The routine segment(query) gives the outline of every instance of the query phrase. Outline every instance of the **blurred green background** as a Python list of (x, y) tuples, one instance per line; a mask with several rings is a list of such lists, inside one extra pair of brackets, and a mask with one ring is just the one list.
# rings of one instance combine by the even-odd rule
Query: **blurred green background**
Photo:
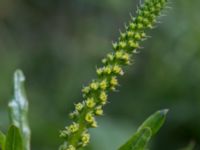
[[(56, 150), (58, 146), (63, 141), (58, 138), (59, 130), (64, 128), (69, 121), (68, 114), (73, 108), (73, 103), (82, 100), (80, 91), (83, 85), (87, 84), (91, 79), (95, 77), (95, 67), (100, 64), (100, 60), (111, 50), (111, 41), (117, 39), (119, 32), (119, 28), (123, 29), (124, 23), (129, 20), (129, 13), (135, 11), (139, 2), (138, 0), (20, 0), (0, 0), (0, 128), (5, 132), (9, 123), (7, 109), (7, 102), (12, 96), (12, 75), (15, 69), (20, 68), (24, 71), (27, 79), (26, 86), (30, 104), (30, 123), (32, 131), (32, 150)], [(157, 150), (176, 150), (185, 146), (193, 141), (197, 144), (196, 149), (200, 149), (200, 100), (200, 18), (199, 14), (200, 0), (170, 0), (170, 8), (164, 13), (168, 16), (162, 18), (161, 22), (155, 30), (149, 32), (153, 37), (143, 43), (144, 49), (135, 59), (135, 64), (127, 69), (125, 76), (120, 79), (120, 92), (112, 93), (109, 98), (110, 103), (105, 107), (105, 116), (99, 119), (99, 128), (96, 130), (91, 130), (92, 134), (92, 142), (88, 149), (95, 150), (115, 150), (132, 135), (136, 128), (145, 118), (158, 109), (169, 108), (170, 112), (166, 123), (159, 133), (153, 140), (151, 144), (152, 149)]]

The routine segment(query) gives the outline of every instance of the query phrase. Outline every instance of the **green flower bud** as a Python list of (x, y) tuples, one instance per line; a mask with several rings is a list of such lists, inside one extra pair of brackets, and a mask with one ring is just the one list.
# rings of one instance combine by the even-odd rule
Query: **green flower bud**
[(110, 61), (113, 61), (114, 57), (114, 55), (112, 54), (108, 54), (107, 56)]
[(117, 42), (113, 42), (115, 43), (112, 43), (113, 49), (116, 50), (117, 50), (118, 45)]
[(111, 74), (112, 71), (110, 66), (108, 66), (104, 68), (104, 73), (107, 74)]
[[(126, 37), (126, 33), (120, 33), (122, 39), (124, 39)], [(121, 46), (120, 43), (119, 45)], [(124, 44), (124, 43), (123, 42), (123, 44)]]
[(134, 40), (129, 40), (129, 42), (128, 42), (130, 47), (134, 49), (140, 48), (139, 47), (139, 43), (137, 42), (132, 41)]
[(120, 42), (119, 43), (119, 47), (123, 49), (125, 48), (127, 44), (125, 43), (127, 42), (122, 41)]
[(140, 30), (144, 28), (144, 25), (142, 23), (138, 23), (137, 26), (138, 29)]
[(141, 37), (140, 33), (136, 33), (134, 37), (136, 40), (140, 40), (141, 38)]
[(133, 37), (134, 33), (135, 32), (129, 31), (127, 33), (129, 38)]
[(131, 30), (132, 30), (136, 29), (136, 24), (131, 22), (130, 25), (129, 25)]
[(121, 59), (123, 55), (123, 52), (122, 51), (118, 51), (115, 53), (115, 56), (117, 59)]

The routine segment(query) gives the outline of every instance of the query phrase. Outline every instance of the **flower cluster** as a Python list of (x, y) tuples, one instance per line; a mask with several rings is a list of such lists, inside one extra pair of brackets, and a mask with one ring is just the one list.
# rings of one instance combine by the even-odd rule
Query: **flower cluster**
[(81, 147), (85, 147), (89, 143), (90, 137), (88, 130), (90, 128), (95, 128), (98, 126), (96, 121), (95, 116), (100, 116), (104, 114), (102, 108), (108, 101), (108, 97), (107, 93), (110, 91), (115, 91), (118, 85), (119, 85), (117, 77), (124, 74), (122, 67), (128, 65), (132, 64), (133, 60), (131, 59), (133, 54), (137, 53), (137, 49), (140, 49), (140, 41), (141, 41), (147, 38), (145, 30), (149, 28), (151, 29), (156, 22), (156, 18), (160, 13), (166, 4), (167, 0), (145, 0), (144, 4), (141, 5), (137, 11), (137, 17), (135, 18), (131, 17), (131, 21), (129, 22), (128, 26), (125, 26), (125, 32), (121, 32), (118, 41), (112, 44), (114, 52), (110, 53), (102, 60), (103, 66), (96, 69), (97, 79), (93, 80), (89, 85), (84, 87), (82, 90), (84, 101), (79, 103), (75, 104), (75, 109), (70, 115), (73, 121), (72, 124), (67, 127), (61, 132), (60, 136), (64, 138), (67, 142), (67, 145), (63, 146), (62, 150), (75, 150)]

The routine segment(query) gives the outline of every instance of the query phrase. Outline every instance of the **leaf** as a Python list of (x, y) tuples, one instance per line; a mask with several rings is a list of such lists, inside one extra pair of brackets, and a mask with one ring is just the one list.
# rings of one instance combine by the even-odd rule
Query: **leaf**
[(142, 125), (137, 129), (140, 130), (144, 128), (149, 127), (151, 129), (152, 133), (152, 135), (155, 135), (161, 127), (165, 121), (167, 113), (168, 113), (168, 109), (165, 109), (158, 111), (153, 114), (144, 121)]
[(156, 134), (163, 124), (166, 118), (166, 116), (168, 111), (169, 110), (165, 109), (156, 112), (146, 119), (138, 129), (136, 133), (121, 147), (120, 146), (119, 150), (145, 150), (146, 148), (146, 146), (152, 136)]
[(195, 142), (193, 141), (191, 141), (187, 147), (180, 149), (181, 150), (194, 150), (195, 146)]
[(4, 150), (5, 143), (6, 139), (6, 137), (0, 130), (0, 149)]
[(14, 98), (9, 102), (10, 114), (11, 124), (12, 124), (19, 128), (20, 131), (22, 135), (23, 144), (24, 150), (30, 150), (30, 131), (28, 123), (28, 101), (26, 97), (24, 86), (25, 78), (22, 71), (21, 70), (17, 70), (14, 74)]
[(121, 150), (144, 150), (151, 137), (152, 133), (151, 129), (147, 127), (145, 128), (144, 128), (136, 132), (132, 138), (120, 148), (118, 149)]
[(5, 146), (5, 150), (23, 150), (23, 145), (22, 136), (21, 136), (19, 128), (13, 125), (9, 128), (8, 132)]

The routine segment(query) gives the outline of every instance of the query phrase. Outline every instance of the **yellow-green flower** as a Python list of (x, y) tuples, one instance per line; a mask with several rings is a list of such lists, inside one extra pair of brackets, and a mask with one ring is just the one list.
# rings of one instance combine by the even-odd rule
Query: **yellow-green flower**
[(91, 89), (96, 90), (97, 90), (99, 86), (97, 82), (92, 82), (90, 85)]
[(122, 41), (118, 43), (120, 44), (118, 45), (122, 48), (125, 48), (127, 44), (125, 43), (127, 42)]
[(114, 55), (112, 54), (108, 54), (107, 57), (110, 61), (113, 61), (114, 57)]
[(108, 66), (104, 68), (104, 73), (107, 74), (111, 74), (112, 70), (110, 66)]
[(102, 68), (98, 68), (96, 71), (97, 75), (102, 75), (103, 71), (103, 69)]
[(102, 103), (102, 104), (106, 104), (107, 100), (107, 95), (105, 91), (103, 91), (100, 93), (100, 97), (99, 97)]
[(123, 55), (123, 52), (122, 51), (118, 51), (115, 53), (115, 56), (117, 59), (121, 59)]
[(86, 133), (83, 133), (81, 138), (82, 146), (84, 147), (85, 146), (89, 143), (90, 139), (90, 134)]
[(102, 106), (98, 106), (97, 108), (96, 106), (95, 114), (101, 116), (99, 115), (103, 115), (103, 111)]
[(73, 145), (69, 145), (66, 149), (67, 150), (76, 150), (76, 149)]
[(73, 133), (77, 131), (78, 131), (79, 127), (79, 124), (78, 124), (74, 122), (73, 121), (73, 125), (72, 123), (69, 127), (66, 127), (66, 129), (69, 133)]
[[(123, 71), (121, 67), (118, 65), (114, 65), (113, 68), (113, 72), (117, 74), (123, 75)], [(123, 55), (122, 53), (122, 55), (121, 58)]]
[(105, 79), (101, 81), (100, 83), (100, 87), (103, 91), (104, 90), (107, 88), (107, 81)]
[(85, 120), (89, 123), (95, 122), (94, 121), (95, 119), (93, 114), (91, 113), (87, 113), (85, 117)]
[(83, 109), (84, 105), (83, 104), (79, 102), (80, 103), (75, 104), (75, 108), (77, 111), (81, 111)]
[(69, 114), (69, 117), (73, 119), (74, 118), (78, 116), (79, 114), (80, 113), (76, 110), (75, 110)]
[(118, 86), (118, 81), (116, 77), (117, 76), (113, 76), (110, 81), (111, 86), (114, 86), (114, 88), (117, 84)]
[(128, 42), (131, 48), (132, 47), (134, 49), (140, 48), (139, 47), (139, 43), (132, 40), (129, 40)]
[(82, 91), (82, 92), (86, 94), (89, 93), (90, 89), (91, 88), (87, 86), (83, 88)]
[(98, 127), (96, 120), (93, 120), (92, 124), (91, 122), (91, 127), (94, 128)]
[(94, 98), (89, 98), (86, 100), (86, 104), (88, 108), (93, 108), (96, 104)]

